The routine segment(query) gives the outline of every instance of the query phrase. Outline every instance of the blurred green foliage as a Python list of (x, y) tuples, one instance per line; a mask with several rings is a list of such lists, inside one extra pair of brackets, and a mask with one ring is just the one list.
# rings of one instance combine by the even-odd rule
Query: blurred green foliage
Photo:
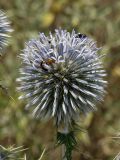
[(38, 120), (34, 120), (24, 108), (26, 102), (20, 101), (16, 98), (19, 96), (16, 90), (16, 79), (19, 75), (18, 70), (21, 64), (21, 63), (18, 57), (21, 51), (24, 47), (24, 43), (29, 39), (36, 36), (40, 32), (46, 32), (46, 35), (50, 30), (54, 31), (55, 28), (61, 27), (70, 31), (74, 28), (78, 32), (84, 33), (92, 37), (98, 42), (98, 46), (103, 46), (101, 54), (105, 53), (106, 57), (104, 61), (105, 67), (108, 73), (108, 93), (105, 97), (104, 101), (98, 107), (98, 111), (80, 119), (80, 125), (87, 130), (85, 133), (81, 131), (78, 135), (80, 143), (78, 152), (74, 152), (73, 157), (74, 160), (110, 160), (120, 151), (120, 145), (115, 141), (111, 137), (118, 133), (120, 130), (120, 62), (120, 1), (118, 0), (46, 0), (0, 0), (0, 9), (4, 9), (12, 23), (14, 31), (11, 38), (10, 46), (6, 49), (3, 57), (0, 57), (0, 84), (6, 86), (8, 91), (7, 95), (1, 88), (0, 93), (0, 144), (6, 146), (15, 144), (19, 146), (23, 145), (30, 150), (26, 151), (28, 160), (37, 160), (40, 156), (44, 148), (49, 149), (43, 158), (43, 160), (54, 160), (52, 159), (60, 160), (59, 149), (54, 149), (55, 133), (55, 129), (51, 122), (41, 122)]

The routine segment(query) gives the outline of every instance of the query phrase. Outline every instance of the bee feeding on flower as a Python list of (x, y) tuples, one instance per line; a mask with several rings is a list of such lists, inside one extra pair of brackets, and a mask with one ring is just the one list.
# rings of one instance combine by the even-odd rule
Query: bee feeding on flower
[(4, 12), (0, 10), (0, 51), (6, 46), (8, 42), (8, 38), (10, 37), (9, 33), (13, 31), (10, 26), (10, 22), (9, 22), (7, 17), (5, 13)]
[(56, 29), (54, 34), (50, 33), (47, 37), (43, 32), (39, 34), (38, 38), (30, 40), (26, 45), (23, 51), (20, 56), (22, 59), (23, 64), (20, 70), (21, 76), (17, 79), (20, 85), (17, 89), (23, 92), (23, 95), (18, 98), (23, 99), (28, 99), (28, 104), (27, 102), (26, 108), (33, 108), (33, 115), (38, 118), (50, 118), (54, 117), (57, 127), (63, 124), (67, 126), (71, 125), (72, 121), (76, 121), (77, 118), (79, 118), (80, 113), (86, 113), (94, 110), (97, 103), (103, 100), (103, 96), (105, 92), (106, 81), (103, 79), (106, 75), (105, 71), (103, 68), (101, 60), (102, 56), (98, 54), (99, 48), (97, 48), (96, 43), (90, 38), (85, 35), (76, 32), (73, 30), (71, 34), (68, 31), (60, 29)]
[(48, 71), (46, 67), (44, 66), (47, 65), (51, 65), (56, 62), (55, 61), (54, 59), (47, 58), (49, 59), (44, 60), (46, 61), (41, 61), (41, 68), (46, 71)]

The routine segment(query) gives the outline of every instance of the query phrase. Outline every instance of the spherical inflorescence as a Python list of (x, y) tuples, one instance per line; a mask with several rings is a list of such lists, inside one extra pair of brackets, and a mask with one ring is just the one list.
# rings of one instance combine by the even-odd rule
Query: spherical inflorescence
[(57, 29), (54, 35), (50, 33), (48, 37), (42, 32), (37, 39), (33, 39), (29, 41), (20, 56), (23, 61), (23, 65), (21, 69), (20, 68), (21, 77), (16, 80), (19, 81), (20, 85), (17, 89), (25, 93), (18, 98), (27, 98), (28, 100), (27, 108), (33, 107), (33, 113), (35, 117), (42, 118), (49, 118), (54, 117), (57, 127), (61, 124), (69, 124), (73, 121), (78, 117), (80, 113), (86, 113), (90, 111), (95, 109), (96, 102), (101, 101), (105, 92), (105, 88), (106, 82), (103, 78), (106, 74), (103, 68), (101, 60), (101, 56), (97, 54), (99, 48), (96, 47), (96, 43), (91, 39), (84, 35), (80, 34), (76, 34), (74, 30), (70, 33), (65, 30)]
[(9, 32), (12, 32), (12, 30), (10, 26), (10, 23), (7, 18), (4, 12), (0, 10), (0, 52), (4, 47), (5, 45), (6, 47), (8, 40), (8, 39), (10, 36), (9, 37)]

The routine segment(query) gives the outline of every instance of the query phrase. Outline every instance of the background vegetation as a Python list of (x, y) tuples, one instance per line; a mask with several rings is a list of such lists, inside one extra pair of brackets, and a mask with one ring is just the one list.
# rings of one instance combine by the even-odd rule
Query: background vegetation
[(80, 126), (87, 130), (78, 134), (79, 141), (80, 143), (78, 147), (79, 151), (74, 152), (73, 160), (112, 160), (120, 150), (119, 140), (118, 142), (111, 137), (119, 134), (120, 128), (120, 1), (118, 0), (46, 0), (0, 0), (0, 9), (4, 9), (12, 22), (12, 26), (15, 32), (12, 34), (10, 46), (5, 51), (4, 56), (0, 58), (0, 74), (1, 84), (8, 88), (8, 94), (1, 89), (0, 92), (0, 144), (5, 146), (14, 145), (19, 146), (23, 145), (29, 149), (27, 152), (27, 158), (30, 160), (37, 160), (45, 146), (48, 150), (42, 160), (60, 160), (59, 149), (54, 149), (55, 135), (55, 130), (51, 122), (46, 122), (44, 123), (37, 120), (33, 120), (29, 112), (24, 110), (25, 102), (17, 100), (19, 95), (16, 91), (16, 79), (19, 75), (18, 70), (21, 64), (18, 57), (21, 51), (24, 47), (24, 43), (29, 39), (36, 36), (40, 32), (44, 32), (48, 33), (51, 29), (52, 31), (60, 26), (71, 31), (74, 27), (77, 32), (84, 33), (92, 37), (98, 42), (98, 46), (103, 46), (101, 54), (105, 53), (106, 57), (104, 61), (104, 64), (108, 74), (107, 78), (109, 82), (107, 90), (108, 90), (108, 94), (106, 95), (103, 103), (98, 105), (98, 111), (80, 119)]

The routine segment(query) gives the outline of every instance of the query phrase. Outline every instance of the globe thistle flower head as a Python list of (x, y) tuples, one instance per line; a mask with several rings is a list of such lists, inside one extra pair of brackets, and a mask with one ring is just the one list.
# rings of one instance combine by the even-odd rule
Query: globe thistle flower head
[(79, 117), (80, 113), (86, 113), (95, 109), (96, 102), (102, 101), (105, 90), (106, 81), (103, 80), (103, 78), (106, 74), (102, 66), (101, 57), (97, 53), (99, 49), (94, 41), (85, 35), (81, 34), (77, 34), (74, 30), (70, 33), (65, 30), (57, 29), (54, 34), (50, 33), (47, 37), (44, 33), (40, 33), (38, 38), (30, 40), (26, 45), (23, 51), (20, 56), (22, 58), (23, 64), (22, 68), (20, 69), (21, 77), (16, 80), (19, 81), (20, 85), (17, 89), (25, 93), (18, 98), (22, 99), (28, 99), (28, 103), (26, 109), (32, 107), (34, 116), (40, 118), (50, 118), (54, 117), (57, 127), (61, 124), (69, 125)]
[(6, 46), (8, 42), (8, 41), (9, 36), (10, 38), (9, 33), (13, 31), (10, 26), (10, 22), (8, 21), (7, 17), (4, 12), (0, 10), (0, 52), (4, 47), (5, 46)]

